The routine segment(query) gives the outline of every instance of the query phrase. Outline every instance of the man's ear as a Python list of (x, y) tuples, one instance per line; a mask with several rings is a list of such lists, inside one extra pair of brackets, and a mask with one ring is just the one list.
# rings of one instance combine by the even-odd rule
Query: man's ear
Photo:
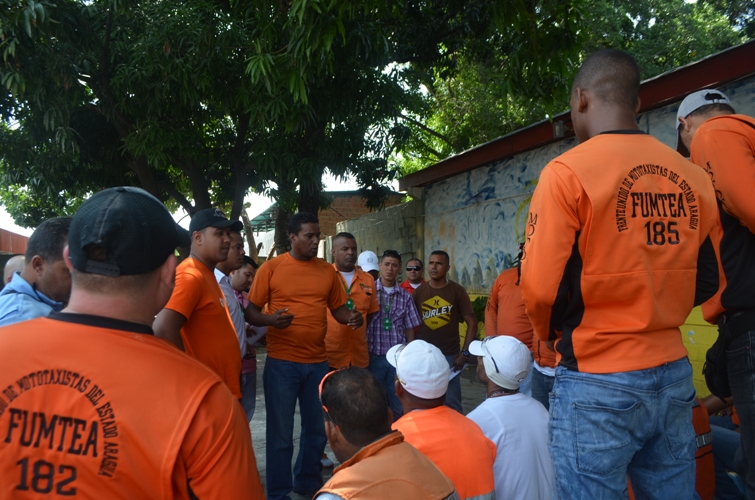
[(326, 437), (332, 449), (338, 448), (343, 440), (343, 436), (337, 426), (332, 423), (326, 416), (324, 419)]
[(678, 119), (679, 123), (683, 126), (682, 130), (688, 134), (690, 130), (692, 125), (691, 119), (683, 117), (679, 117)]
[(70, 260), (69, 253), (69, 247), (70, 246), (66, 245), (63, 250), (63, 259), (70, 273), (73, 269), (73, 266)]
[(406, 391), (404, 389), (402, 385), (399, 381), (400, 380), (395, 380), (394, 384), (396, 396), (400, 398)]
[(175, 285), (175, 271), (177, 263), (177, 258), (174, 254), (170, 254), (160, 269), (160, 279), (163, 284), (168, 287), (172, 289)]
[(46, 261), (39, 255), (34, 255), (31, 260), (31, 266), (38, 278), (43, 275), (46, 266)]
[(638, 115), (641, 107), (641, 99), (638, 95), (637, 102), (635, 108), (635, 115)]
[(579, 87), (576, 87), (574, 91), (576, 95), (577, 104), (577, 108), (578, 112), (583, 113), (587, 111), (590, 98), (589, 94), (590, 93)]

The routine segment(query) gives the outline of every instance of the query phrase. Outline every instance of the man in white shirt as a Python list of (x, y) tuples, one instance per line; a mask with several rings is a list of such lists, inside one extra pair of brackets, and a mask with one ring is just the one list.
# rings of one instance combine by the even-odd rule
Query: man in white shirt
[(487, 399), (466, 416), (479, 425), (486, 437), (496, 444), (497, 452), (494, 464), (495, 487), (496, 499), (544, 500), (552, 498), (554, 471), (548, 448), (548, 413), (538, 401), (519, 392), (519, 384), (527, 376), (531, 362), (530, 352), (527, 346), (512, 336), (501, 335), (473, 341), (469, 347), (470, 354), (478, 356), (477, 377), (487, 388)]
[(235, 295), (231, 280), (230, 273), (239, 269), (244, 265), (244, 258), (245, 252), (243, 239), (240, 233), (240, 227), (233, 225), (230, 234), (231, 240), (231, 244), (226, 261), (218, 263), (213, 272), (224, 295), (229, 313), (238, 337), (240, 353), (240, 359), (247, 353), (246, 339), (246, 325), (243, 311)]

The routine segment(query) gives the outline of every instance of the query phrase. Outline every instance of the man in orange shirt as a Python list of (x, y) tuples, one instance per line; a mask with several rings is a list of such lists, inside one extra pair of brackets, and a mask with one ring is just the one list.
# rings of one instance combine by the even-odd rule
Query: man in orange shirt
[(347, 296), (346, 304), (348, 309), (359, 311), (366, 320), (357, 330), (340, 323), (333, 317), (332, 313), (327, 315), (327, 331), (325, 342), (329, 367), (333, 370), (353, 365), (365, 368), (369, 365), (369, 356), (367, 348), (366, 328), (370, 317), (379, 310), (377, 294), (375, 288), (375, 281), (371, 275), (356, 267), (357, 253), (357, 243), (354, 236), (349, 233), (343, 232), (337, 234), (332, 240), (333, 247), (334, 267)]
[(695, 494), (695, 445), (691, 406), (695, 398), (691, 367), (679, 330), (695, 303), (698, 256), (702, 249), (714, 249), (719, 231), (715, 194), (705, 173), (638, 127), (636, 117), (639, 107), (639, 69), (631, 55), (607, 48), (587, 58), (574, 79), (571, 97), (572, 121), (579, 144), (549, 163), (542, 172), (531, 201), (521, 279), (522, 295), (535, 333), (542, 341), (554, 341), (559, 363), (550, 410), (550, 448), (554, 463), (556, 496), (563, 498), (617, 498), (627, 496), (627, 474), (638, 498), (692, 498)]
[(119, 187), (96, 193), (79, 208), (72, 221), (63, 257), (72, 274), (72, 290), (67, 308), (52, 315), (1, 329), (0, 339), (0, 430), (0, 498), (26, 499), (48, 497), (131, 499), (247, 498), (261, 500), (265, 497), (257, 470), (248, 426), (239, 404), (213, 371), (153, 335), (150, 324), (172, 294), (176, 261), (174, 251), (182, 235), (163, 203), (139, 188)]
[[(247, 321), (253, 325), (268, 326), (267, 341), (268, 354), (263, 375), (263, 382), (266, 404), (266, 449), (267, 491), (268, 499), (275, 500), (286, 498), (291, 491), (311, 496), (321, 488), (320, 464), (326, 441), (318, 395), (319, 383), (328, 371), (325, 343), (328, 310), (338, 322), (356, 329), (363, 325), (363, 316), (356, 310), (349, 310), (346, 304), (348, 297), (334, 267), (316, 257), (320, 239), (319, 221), (315, 215), (301, 212), (294, 215), (288, 224), (292, 250), (260, 265), (248, 298), (250, 302), (246, 310)], [(299, 452), (291, 481), (294, 417), (297, 399), (299, 403), (302, 425)], [(261, 313), (266, 303), (271, 314)]]
[(226, 299), (214, 275), (215, 266), (227, 259), (231, 244), (230, 230), (239, 231), (244, 227), (241, 221), (229, 221), (220, 210), (211, 208), (199, 211), (192, 218), (189, 230), (192, 239), (190, 256), (179, 265), (176, 271), (176, 285), (168, 304), (157, 316), (153, 326), (156, 336), (168, 340), (215, 371), (223, 380), (237, 399), (242, 399), (240, 387), (241, 361), (239, 342), (227, 305)]
[(446, 358), (437, 347), (422, 340), (415, 340), (409, 343), (393, 346), (386, 355), (387, 360), (396, 368), (395, 392), (403, 407), (404, 415), (393, 424), (392, 428), (401, 432), (405, 440), (424, 454), (453, 482), (461, 499), (490, 500), (495, 499), (494, 466), (497, 446), (485, 436), (477, 424), (460, 413), (444, 405), (449, 382), (450, 369)]
[(420, 259), (415, 258), (408, 261), (405, 269), (407, 275), (407, 279), (400, 283), (400, 286), (407, 291), (411, 295), (418, 287), (426, 282), (423, 276), (423, 265)]
[(755, 133), (755, 118), (735, 113), (727, 96), (717, 90), (704, 90), (688, 95), (681, 104), (677, 116), (679, 135), (679, 150), (690, 149), (692, 162), (703, 168), (710, 177), (717, 194), (723, 233), (720, 250), (724, 276), (717, 294), (702, 306), (705, 319), (713, 323), (718, 322), (720, 337), (729, 339), (726, 362), (731, 394), (716, 394), (721, 397), (732, 395), (739, 414), (742, 447), (748, 466), (745, 479), (748, 498), (755, 498), (755, 377), (755, 254)]
[(391, 498), (399, 499), (458, 500), (453, 483), (424, 455), (405, 441), (401, 432), (391, 430), (391, 419), (384, 390), (379, 380), (368, 371), (358, 367), (352, 367), (329, 374), (322, 382), (320, 396), (325, 416), (325, 427), (329, 443), (341, 464), (315, 498), (319, 500), (370, 499), (381, 500)]

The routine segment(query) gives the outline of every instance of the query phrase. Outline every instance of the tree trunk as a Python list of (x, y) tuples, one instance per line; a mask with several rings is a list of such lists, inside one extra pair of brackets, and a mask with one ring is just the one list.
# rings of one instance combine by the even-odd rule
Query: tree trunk
[(291, 246), (288, 229), (288, 225), (293, 212), (282, 208), (280, 206), (276, 209), (275, 220), (275, 228), (274, 245), (277, 255), (280, 255), (290, 250)]
[(258, 262), (258, 252), (252, 228), (250, 219), (247, 212), (246, 208), (243, 208), (240, 215), (243, 222), (247, 241), (249, 248), (249, 256), (256, 262)]
[(317, 169), (311, 172), (311, 176), (309, 176), (300, 180), (300, 185), (298, 201), (298, 212), (307, 212), (315, 215), (319, 214), (322, 188), (322, 169)]

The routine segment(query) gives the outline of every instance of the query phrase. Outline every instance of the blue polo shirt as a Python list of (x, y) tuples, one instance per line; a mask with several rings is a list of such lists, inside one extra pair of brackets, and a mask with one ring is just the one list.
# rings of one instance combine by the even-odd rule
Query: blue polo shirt
[(0, 326), (3, 326), (48, 315), (52, 311), (61, 311), (64, 303), (54, 301), (43, 294), (21, 277), (20, 273), (16, 272), (9, 283), (0, 291)]

